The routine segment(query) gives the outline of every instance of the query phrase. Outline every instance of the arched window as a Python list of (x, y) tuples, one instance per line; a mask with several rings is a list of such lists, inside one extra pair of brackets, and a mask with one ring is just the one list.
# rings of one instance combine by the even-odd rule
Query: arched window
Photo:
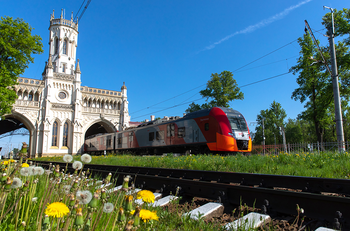
[(54, 41), (54, 54), (58, 54), (59, 50), (59, 41), (57, 37), (56, 37)]
[(58, 124), (56, 120), (53, 125), (52, 134), (52, 146), (57, 146), (57, 142), (58, 138), (57, 136), (58, 130)]
[(33, 101), (33, 93), (31, 91), (28, 96), (28, 101)]
[(64, 39), (63, 44), (63, 54), (67, 55), (67, 39)]
[(68, 124), (69, 123), (65, 122), (63, 130), (63, 145), (61, 146), (67, 147), (68, 145), (67, 146), (68, 142)]

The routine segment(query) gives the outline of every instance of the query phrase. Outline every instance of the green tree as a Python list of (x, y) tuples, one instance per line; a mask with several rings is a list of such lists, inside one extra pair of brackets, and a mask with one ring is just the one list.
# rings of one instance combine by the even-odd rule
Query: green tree
[(197, 111), (201, 109), (209, 108), (214, 107), (230, 107), (228, 103), (236, 99), (244, 100), (244, 94), (241, 92), (235, 79), (233, 79), (233, 74), (229, 71), (224, 71), (219, 74), (215, 73), (211, 75), (211, 79), (207, 83), (206, 89), (200, 91), (200, 94), (205, 98), (207, 103), (201, 105), (193, 103), (190, 104), (188, 109), (186, 109), (186, 113)]
[(32, 28), (29, 24), (18, 18), (14, 19), (11, 17), (1, 17), (0, 26), (0, 116), (11, 113), (12, 105), (18, 97), (12, 87), (17, 84), (17, 77), (22, 74), (23, 74), (29, 63), (35, 61), (31, 54), (39, 54), (43, 52), (41, 38), (40, 36), (31, 34)]
[(261, 110), (259, 115), (257, 115), (257, 125), (254, 140), (254, 144), (262, 144), (263, 140), (263, 124), (264, 122), (265, 144), (267, 145), (274, 144), (276, 138), (276, 143), (283, 143), (283, 139), (281, 135), (280, 134), (280, 127), (283, 128), (285, 127), (285, 123), (284, 121), (287, 116), (285, 111), (282, 107), (280, 103), (273, 101), (273, 102), (270, 106), (270, 108), (265, 110)]
[(327, 117), (327, 111), (333, 100), (333, 92), (330, 78), (323, 65), (319, 65), (315, 60), (321, 60), (321, 58), (316, 47), (311, 38), (310, 34), (306, 32), (303, 37), (298, 39), (299, 44), (301, 48), (300, 55), (296, 65), (291, 68), (292, 74), (298, 74), (297, 82), (300, 87), (293, 91), (291, 99), (298, 100), (302, 103), (305, 103), (304, 107), (307, 109), (299, 115), (299, 118), (308, 121), (312, 121), (315, 127), (315, 133), (319, 142), (322, 141), (324, 132), (325, 124)]

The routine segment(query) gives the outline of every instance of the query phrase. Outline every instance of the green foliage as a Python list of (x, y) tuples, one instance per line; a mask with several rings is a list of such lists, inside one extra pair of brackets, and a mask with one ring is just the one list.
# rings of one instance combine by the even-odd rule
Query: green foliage
[(270, 106), (270, 108), (265, 110), (261, 110), (259, 115), (257, 117), (257, 122), (258, 124), (256, 128), (256, 131), (253, 142), (256, 144), (261, 144), (263, 140), (263, 119), (264, 121), (265, 143), (266, 145), (275, 143), (275, 137), (276, 139), (276, 143), (281, 143), (283, 142), (282, 137), (280, 134), (280, 127), (285, 127), (285, 125), (284, 121), (286, 117), (287, 116), (285, 111), (282, 107), (280, 103), (273, 101), (273, 102)]
[(24, 73), (25, 68), (27, 68), (29, 63), (35, 61), (31, 54), (39, 54), (43, 52), (42, 48), (42, 44), (40, 36), (34, 35), (31, 34), (32, 29), (29, 24), (18, 18), (14, 19), (11, 17), (1, 17), (0, 26), (0, 116), (11, 112), (12, 106), (16, 99), (18, 97), (12, 87), (17, 84), (17, 77)]
[(224, 71), (219, 74), (215, 73), (211, 75), (211, 79), (207, 83), (207, 88), (200, 91), (202, 97), (206, 98), (207, 103), (200, 105), (194, 103), (194, 102), (190, 104), (188, 110), (187, 108), (186, 113), (197, 111), (201, 109), (216, 107), (230, 107), (228, 103), (236, 99), (244, 100), (244, 94), (241, 92), (235, 79), (233, 79), (233, 74), (229, 71)]

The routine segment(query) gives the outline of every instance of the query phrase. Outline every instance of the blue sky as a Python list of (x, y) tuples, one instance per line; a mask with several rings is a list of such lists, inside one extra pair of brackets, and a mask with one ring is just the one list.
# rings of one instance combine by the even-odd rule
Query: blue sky
[[(330, 10), (323, 10), (323, 5), (338, 9), (349, 8), (349, 0), (269, 0), (265, 1), (201, 0), (108, 0), (102, 1), (92, 0), (79, 23), (79, 31), (77, 53), (82, 74), (82, 85), (111, 90), (120, 90), (124, 81), (128, 90), (129, 111), (132, 121), (148, 120), (152, 114), (158, 117), (182, 115), (192, 101), (200, 98), (199, 91), (204, 89), (212, 73), (219, 73), (225, 70), (233, 72), (234, 76), (244, 95), (244, 99), (231, 102), (231, 107), (241, 112), (249, 124), (255, 121), (261, 110), (268, 109), (275, 99), (286, 111), (288, 118), (294, 119), (303, 109), (303, 105), (291, 99), (292, 91), (297, 88), (296, 77), (292, 74), (286, 74), (295, 63), (299, 55), (300, 48), (296, 40), (303, 35), (305, 26), (304, 20), (308, 21), (313, 30), (316, 37), (324, 45), (328, 44), (327, 39), (322, 35), (325, 31), (321, 23), (323, 15)], [(55, 9), (55, 18), (59, 17), (62, 8), (65, 9), (65, 18), (70, 19), (72, 10), (75, 16), (84, 0), (70, 0), (50, 1), (44, 0), (24, 1), (10, 1), (0, 0), (0, 15), (22, 18), (34, 28), (33, 33), (42, 36), (45, 54), (35, 56), (35, 63), (30, 65), (22, 76), (28, 78), (41, 79), (41, 74), (48, 57), (49, 21), (51, 12)], [(19, 136), (0, 140), (0, 146), (7, 147), (10, 143), (15, 147), (27, 138)], [(282, 76), (260, 82), (259, 81), (279, 75)], [(206, 101), (202, 99), (194, 102), (201, 104)], [(251, 130), (256, 128), (251, 124)]]

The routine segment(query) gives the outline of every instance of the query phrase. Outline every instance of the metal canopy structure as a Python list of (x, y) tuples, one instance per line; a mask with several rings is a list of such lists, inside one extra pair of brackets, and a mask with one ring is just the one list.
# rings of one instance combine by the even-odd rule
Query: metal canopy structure
[(4, 138), (1, 135), (4, 135), (2, 134), (13, 132), (17, 130), (22, 128), (26, 128), (24, 124), (20, 121), (14, 118), (8, 118), (0, 121), (0, 137)]

